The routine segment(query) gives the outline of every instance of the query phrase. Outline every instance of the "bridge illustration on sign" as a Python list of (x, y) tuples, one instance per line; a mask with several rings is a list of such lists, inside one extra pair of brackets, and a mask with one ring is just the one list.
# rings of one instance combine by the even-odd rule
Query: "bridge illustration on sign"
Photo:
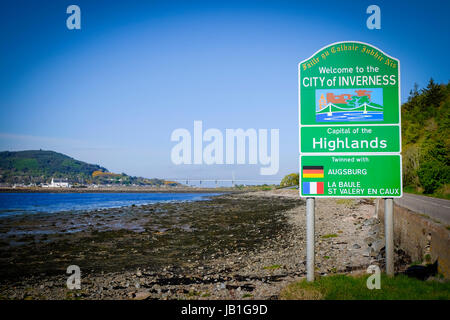
[(316, 122), (356, 122), (383, 121), (383, 88), (367, 88), (365, 89), (320, 89), (316, 90)]

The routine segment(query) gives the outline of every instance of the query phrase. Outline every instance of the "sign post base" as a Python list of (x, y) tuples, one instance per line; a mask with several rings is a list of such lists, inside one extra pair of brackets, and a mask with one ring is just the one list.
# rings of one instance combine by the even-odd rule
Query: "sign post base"
[(393, 198), (385, 198), (385, 212), (384, 216), (385, 232), (385, 254), (386, 274), (389, 276), (394, 276), (394, 242), (393, 227), (394, 229), (393, 220), (393, 215), (394, 209), (393, 202)]
[(314, 240), (315, 232), (315, 198), (309, 196), (306, 200), (306, 234), (307, 250), (306, 254), (307, 258), (306, 264), (307, 276), (307, 281), (310, 282), (314, 281), (314, 277), (315, 251), (315, 238)]

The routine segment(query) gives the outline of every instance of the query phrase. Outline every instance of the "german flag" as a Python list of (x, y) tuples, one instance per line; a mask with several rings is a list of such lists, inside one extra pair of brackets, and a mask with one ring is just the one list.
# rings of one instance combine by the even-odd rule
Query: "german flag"
[(302, 174), (303, 178), (324, 178), (324, 167), (322, 166), (303, 166), (303, 169)]

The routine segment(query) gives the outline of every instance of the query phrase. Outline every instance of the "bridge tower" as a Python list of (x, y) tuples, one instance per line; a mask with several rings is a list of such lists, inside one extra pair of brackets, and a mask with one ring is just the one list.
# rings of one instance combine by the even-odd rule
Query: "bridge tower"
[(364, 109), (363, 114), (367, 114), (367, 104), (366, 103), (362, 104), (364, 105)]

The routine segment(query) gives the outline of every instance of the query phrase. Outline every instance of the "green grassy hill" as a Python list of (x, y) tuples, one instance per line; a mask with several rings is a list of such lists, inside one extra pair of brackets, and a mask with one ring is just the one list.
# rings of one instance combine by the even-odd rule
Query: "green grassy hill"
[(74, 159), (66, 155), (52, 151), (36, 150), (10, 152), (8, 151), (0, 152), (0, 183), (6, 183), (10, 184), (19, 183), (23, 183), (27, 184), (34, 183), (47, 183), (51, 181), (51, 178), (68, 178), (72, 184), (77, 183), (116, 184), (160, 185), (165, 181), (158, 179), (148, 179), (137, 177), (132, 177), (125, 174), (109, 174), (93, 176), (93, 172), (100, 172), (109, 173), (107, 169), (98, 165), (91, 164)]
[(407, 102), (402, 105), (401, 115), (402, 119), (402, 138), (403, 172), (404, 185), (409, 191), (434, 195), (449, 198), (450, 192), (449, 180), (450, 176), (450, 84), (437, 84), (431, 79), (426, 88), (419, 90), (417, 86), (412, 90)]
[(52, 151), (36, 150), (27, 150), (29, 151), (8, 152), (10, 151), (0, 152), (0, 182), (7, 183), (39, 183), (48, 182), (53, 177), (69, 178), (72, 181), (85, 180), (90, 178), (92, 173), (97, 170), (108, 171), (108, 170), (100, 166), (86, 163), (72, 158), (63, 154)]

